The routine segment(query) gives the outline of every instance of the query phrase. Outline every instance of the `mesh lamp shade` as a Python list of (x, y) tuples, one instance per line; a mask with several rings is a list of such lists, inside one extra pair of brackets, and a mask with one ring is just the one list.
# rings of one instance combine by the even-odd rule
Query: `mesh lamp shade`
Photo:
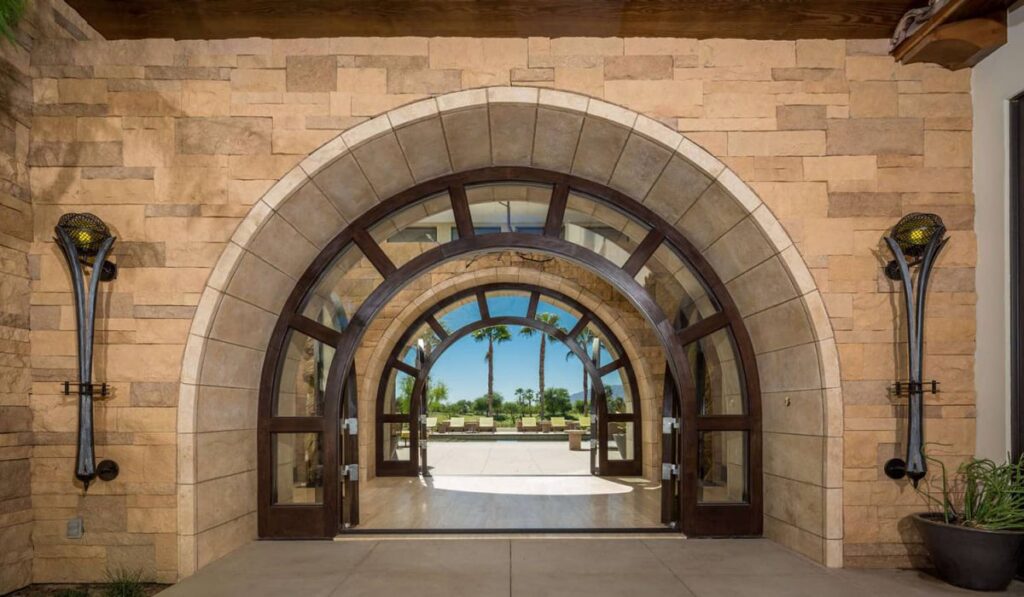
[(924, 213), (911, 213), (901, 219), (894, 227), (890, 236), (897, 242), (904, 254), (910, 257), (918, 257), (923, 254), (928, 244), (936, 234), (940, 235), (945, 231), (945, 227), (940, 217), (936, 214)]
[(59, 220), (57, 226), (67, 233), (81, 255), (86, 256), (95, 256), (103, 242), (111, 236), (110, 231), (103, 221), (93, 214), (85, 213), (66, 213)]
[[(941, 237), (945, 232), (945, 227), (941, 218), (937, 214), (923, 213), (912, 213), (903, 217), (892, 229), (890, 236), (895, 241), (905, 256), (911, 258), (920, 258), (926, 250), (930, 241), (937, 236)], [(902, 276), (900, 265), (897, 260), (891, 260), (884, 269), (885, 275), (891, 280), (900, 280)], [(913, 266), (917, 262), (911, 261), (909, 265)]]

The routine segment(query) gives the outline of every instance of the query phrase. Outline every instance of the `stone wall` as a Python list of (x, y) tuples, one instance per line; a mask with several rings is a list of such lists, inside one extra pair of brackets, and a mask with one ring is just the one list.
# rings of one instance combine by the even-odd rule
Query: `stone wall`
[[(166, 581), (193, 565), (179, 562), (174, 535), (216, 525), (196, 562), (206, 563), (254, 532), (255, 447), (227, 421), (252, 419), (255, 391), (224, 391), (207, 434), (205, 446), (175, 445), (177, 382), (190, 321), (212, 268), (241, 220), (268, 188), (314, 149), (347, 128), (392, 107), (457, 89), (500, 84), (552, 87), (604, 98), (667, 123), (718, 157), (755, 189), (793, 238), (825, 300), (841, 358), (843, 387), (826, 396), (831, 408), (845, 408), (845, 429), (822, 429), (824, 416), (798, 421), (766, 420), (764, 426), (806, 425), (808, 435), (820, 435), (812, 450), (772, 445), (774, 453), (811, 459), (846, 458), (845, 479), (818, 480), (845, 498), (844, 521), (832, 521), (844, 534), (847, 565), (908, 565), (920, 551), (901, 518), (921, 505), (910, 489), (883, 478), (879, 465), (897, 452), (898, 418), (885, 386), (901, 373), (892, 341), (898, 336), (892, 285), (881, 277), (881, 235), (903, 212), (937, 210), (951, 228), (952, 243), (940, 261), (930, 305), (927, 368), (942, 380), (945, 393), (929, 399), (927, 431), (953, 460), (973, 452), (974, 240), (972, 234), (969, 72), (952, 73), (930, 66), (896, 67), (880, 41), (820, 41), (774, 42), (662, 39), (396, 39), (363, 39), (183, 41), (161, 40), (113, 42), (51, 39), (35, 44), (31, 57), (35, 108), (28, 159), (34, 212), (32, 301), (33, 405), (37, 444), (33, 469), (37, 582), (92, 577), (114, 563), (140, 566)], [(84, 500), (72, 481), (74, 404), (57, 392), (75, 362), (68, 278), (50, 238), (51, 225), (66, 211), (93, 211), (111, 224), (118, 236), (119, 279), (108, 286), (97, 342), (97, 379), (114, 384), (114, 396), (97, 408), (97, 453), (123, 464), (118, 482), (97, 485)], [(176, 490), (174, 453), (187, 456), (194, 448), (234, 454), (230, 467), (250, 474), (227, 476), (212, 462), (178, 480), (208, 482)], [(206, 487), (214, 507), (180, 519), (175, 498), (195, 500), (191, 487)], [(64, 523), (77, 513), (86, 516), (86, 540), (64, 540)], [(768, 520), (794, 520), (804, 515), (783, 501), (767, 505)], [(781, 461), (781, 470), (821, 470), (820, 461), (804, 467)], [(770, 398), (803, 403), (799, 393)]]
[(0, 547), (0, 595), (19, 588), (31, 582), (33, 555), (33, 507), (31, 477), (33, 449), (33, 413), (30, 402), (32, 373), (30, 354), (30, 255), (33, 238), (33, 224), (28, 159), (33, 111), (33, 88), (30, 57), (34, 42), (42, 38), (84, 39), (98, 36), (80, 17), (61, 3), (55, 5), (46, 0), (31, 4), (19, 23), (12, 40), (0, 38)]

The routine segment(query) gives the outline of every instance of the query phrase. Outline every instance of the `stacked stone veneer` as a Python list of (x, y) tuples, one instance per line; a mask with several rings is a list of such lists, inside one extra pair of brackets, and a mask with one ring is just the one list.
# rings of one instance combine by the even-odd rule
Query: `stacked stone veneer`
[[(657, 148), (634, 161), (612, 185), (636, 195), (658, 170), (678, 175), (656, 204), (673, 223), (692, 205), (701, 206), (683, 224), (737, 295), (760, 299), (742, 306), (758, 349), (765, 394), (766, 534), (830, 564), (891, 566), (910, 563), (921, 550), (901, 519), (921, 506), (911, 490), (882, 478), (879, 464), (896, 453), (898, 417), (885, 389), (898, 370), (893, 287), (880, 276), (879, 236), (902, 213), (926, 208), (943, 214), (954, 238), (938, 265), (930, 307), (926, 366), (942, 379), (945, 393), (928, 401), (928, 433), (953, 460), (973, 451), (974, 242), (971, 234), (969, 74), (926, 66), (896, 67), (879, 42), (596, 39), (394, 39), (170, 41), (106, 41), (37, 40), (30, 53), (34, 116), (31, 120), (32, 277), (33, 430), (48, 443), (34, 454), (32, 481), (36, 581), (95, 578), (108, 565), (130, 557), (165, 581), (194, 570), (251, 538), (255, 532), (255, 390), (262, 354), (259, 344), (299, 272), (331, 235), (380, 197), (444, 170), (517, 160), (566, 169), (609, 183), (629, 138), (640, 149)], [(74, 363), (73, 318), (66, 274), (49, 234), (61, 212), (91, 210), (115, 227), (121, 276), (107, 288), (97, 339), (97, 378), (114, 384), (114, 396), (97, 408), (98, 454), (122, 462), (122, 476), (82, 497), (72, 480), (75, 403), (57, 392)], [(579, 96), (550, 96), (543, 115), (534, 106), (546, 96), (519, 92), (450, 97), (431, 109), (415, 108), (355, 130), (307, 160), (309, 153), (349, 128), (394, 107), (465, 88), (511, 84), (568, 90), (617, 103), (686, 134), (685, 141), (645, 117)], [(267, 226), (289, 233), (288, 250), (268, 255), (256, 233)], [(525, 130), (579, 139), (593, 132), (588, 144), (548, 143), (516, 136)], [(78, 513), (86, 516), (87, 540), (64, 539), (64, 522)], [(247, 309), (245, 325), (212, 319), (230, 301)], [(713, 178), (726, 190), (720, 200), (690, 189)], [(439, 139), (449, 155), (412, 151)], [(328, 191), (302, 185), (312, 175)], [(526, 130), (515, 119), (537, 115)], [(437, 110), (449, 116), (424, 125)], [(283, 176), (282, 187), (259, 200)]]

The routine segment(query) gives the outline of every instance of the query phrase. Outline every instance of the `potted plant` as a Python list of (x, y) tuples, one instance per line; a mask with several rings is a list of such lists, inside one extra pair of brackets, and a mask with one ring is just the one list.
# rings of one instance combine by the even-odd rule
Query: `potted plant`
[(1024, 459), (999, 465), (988, 459), (972, 459), (960, 465), (952, 479), (948, 477), (944, 463), (933, 458), (927, 458), (939, 466), (942, 472), (942, 485), (940, 498), (921, 490), (932, 508), (931, 512), (915, 515), (914, 519), (938, 575), (953, 585), (975, 590), (1003, 590), (1009, 585), (1024, 555)]

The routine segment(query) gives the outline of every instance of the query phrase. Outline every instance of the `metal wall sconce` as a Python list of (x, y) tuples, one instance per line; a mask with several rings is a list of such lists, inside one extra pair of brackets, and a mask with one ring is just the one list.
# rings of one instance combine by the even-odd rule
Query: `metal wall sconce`
[[(908, 396), (908, 434), (906, 459), (894, 458), (887, 461), (884, 467), (886, 475), (893, 479), (909, 478), (915, 487), (928, 472), (923, 453), (923, 397), (925, 392), (938, 393), (938, 381), (923, 382), (922, 373), (924, 310), (928, 281), (937, 256), (948, 240), (945, 236), (946, 229), (940, 217), (934, 214), (911, 213), (900, 220), (885, 239), (895, 258), (884, 267), (887, 278), (902, 282), (907, 315), (908, 381), (896, 381), (893, 387), (894, 394)], [(912, 267), (918, 270), (915, 289)]]
[[(93, 398), (98, 389), (101, 396), (107, 396), (106, 383), (96, 387), (92, 382), (92, 371), (95, 311), (100, 281), (110, 281), (117, 277), (117, 266), (107, 259), (115, 240), (108, 228), (98, 217), (87, 213), (68, 213), (61, 217), (55, 229), (55, 239), (67, 262), (71, 273), (73, 294), (76, 311), (79, 376), (79, 382), (64, 381), (64, 393), (69, 396), (74, 390), (79, 398), (78, 439), (76, 459), (76, 477), (83, 482), (85, 491), (98, 473), (94, 452)], [(112, 461), (102, 461), (100, 465), (99, 477), (104, 480), (116, 478), (118, 470), (117, 464)], [(91, 270), (88, 293), (85, 286), (85, 267)]]

